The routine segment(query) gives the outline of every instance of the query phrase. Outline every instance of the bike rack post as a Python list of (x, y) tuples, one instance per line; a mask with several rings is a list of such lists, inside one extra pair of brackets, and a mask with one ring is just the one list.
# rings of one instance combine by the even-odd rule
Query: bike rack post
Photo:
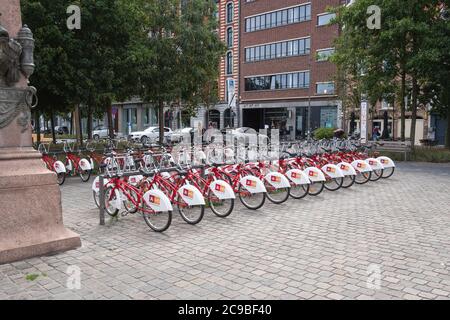
[(99, 196), (100, 208), (99, 213), (100, 225), (105, 225), (105, 204), (104, 181), (104, 175), (100, 175), (99, 178)]

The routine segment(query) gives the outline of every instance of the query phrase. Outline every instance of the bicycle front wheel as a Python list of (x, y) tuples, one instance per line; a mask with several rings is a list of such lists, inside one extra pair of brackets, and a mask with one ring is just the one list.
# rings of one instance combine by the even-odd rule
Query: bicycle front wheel
[(119, 210), (119, 209), (114, 206), (113, 203), (117, 201), (116, 193), (114, 191), (112, 185), (105, 190), (104, 205), (105, 210), (109, 216), (114, 217), (118, 216)]
[(382, 169), (378, 170), (374, 170), (371, 176), (370, 181), (375, 182), (381, 179), (383, 175), (384, 170)]
[(190, 206), (184, 201), (180, 195), (178, 195), (177, 205), (178, 209), (179, 212), (184, 221), (191, 225), (195, 225), (197, 224), (203, 219), (204, 215), (205, 207), (204, 205)]
[(355, 183), (361, 185), (365, 184), (370, 180), (372, 172), (357, 172), (357, 174), (355, 178)]
[(327, 180), (324, 185), (326, 189), (333, 192), (338, 190), (342, 187), (344, 179), (345, 178), (335, 178), (331, 179), (327, 179)]
[(354, 185), (355, 181), (355, 178), (357, 178), (353, 175), (347, 175), (349, 176), (345, 176), (343, 181), (342, 188), (349, 188)]

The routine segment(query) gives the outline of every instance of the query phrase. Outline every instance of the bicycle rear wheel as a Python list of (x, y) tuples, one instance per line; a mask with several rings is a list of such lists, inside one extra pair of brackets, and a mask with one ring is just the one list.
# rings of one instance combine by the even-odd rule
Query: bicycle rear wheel
[(64, 184), (66, 177), (66, 173), (64, 172), (60, 172), (62, 173), (57, 173), (57, 182), (59, 186), (60, 184), (60, 186)]
[(205, 207), (204, 205), (190, 206), (184, 201), (180, 195), (178, 195), (177, 202), (178, 202), (177, 207), (180, 214), (184, 221), (191, 225), (195, 225), (199, 223), (203, 219), (204, 215)]
[(297, 200), (302, 199), (308, 195), (309, 191), (309, 184), (301, 185), (291, 184), (290, 192), (289, 193), (292, 198)]
[(211, 209), (214, 214), (219, 217), (224, 218), (229, 216), (232, 212), (234, 208), (234, 199), (220, 199), (210, 190), (208, 194), (208, 202)]
[(245, 187), (240, 184), (239, 187), (239, 198), (242, 204), (247, 208), (251, 210), (256, 210), (260, 209), (264, 205), (266, 197), (266, 193), (262, 193), (264, 192), (254, 194), (250, 193)]
[(267, 192), (266, 196), (268, 200), (275, 204), (281, 204), (287, 201), (289, 197), (290, 192), (290, 188), (280, 188), (278, 189), (274, 187), (268, 182), (264, 178), (264, 182)]
[(115, 191), (114, 193), (113, 191), (113, 187), (111, 186), (107, 188), (106, 187), (105, 193), (104, 202), (104, 207), (107, 214), (112, 217), (116, 217), (118, 215), (119, 211), (119, 209), (112, 205), (111, 201), (115, 201), (117, 200)]
[(342, 188), (349, 188), (353, 186), (355, 182), (355, 178), (357, 178), (353, 175), (348, 175), (350, 176), (345, 176), (343, 181)]
[(370, 180), (372, 172), (357, 172), (357, 174), (355, 178), (355, 183), (361, 185), (365, 184)]
[(167, 230), (171, 224), (172, 220), (172, 211), (160, 212), (152, 212), (152, 211), (144, 202), (143, 207), (143, 216), (144, 220), (146, 223), (153, 231), (158, 232), (163, 232)]
[(395, 167), (391, 167), (393, 168), (388, 168), (384, 169), (382, 177), (383, 179), (387, 179), (391, 177), (394, 173), (395, 171)]
[(80, 168), (79, 175), (80, 177), (83, 182), (88, 182), (90, 178), (92, 171), (93, 170), (81, 170)]
[(320, 182), (311, 182), (311, 184), (309, 186), (309, 195), (313, 196), (317, 196), (321, 194), (323, 192), (324, 188), (324, 182), (322, 181), (318, 181)]
[(370, 181), (375, 182), (381, 179), (383, 175), (384, 170), (382, 169), (378, 170), (374, 170), (372, 173), (371, 178), (370, 176)]

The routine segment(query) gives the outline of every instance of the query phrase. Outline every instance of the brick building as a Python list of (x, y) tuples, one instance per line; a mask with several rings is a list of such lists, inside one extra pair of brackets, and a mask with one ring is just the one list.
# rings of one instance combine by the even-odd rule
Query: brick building
[[(245, 0), (241, 2), (240, 21), (240, 31), (239, 113), (242, 125), (258, 129), (266, 127), (283, 129), (292, 139), (306, 135), (308, 128), (308, 119), (310, 119), (311, 130), (321, 127), (340, 127), (340, 104), (335, 93), (334, 77), (337, 69), (327, 58), (334, 52), (333, 41), (339, 34), (339, 27), (327, 25), (334, 15), (327, 13), (327, 7), (340, 5), (341, 0), (317, 0), (309, 2), (294, 0), (280, 0), (276, 1), (264, 0)], [(311, 106), (311, 115), (308, 116), (308, 106)]]

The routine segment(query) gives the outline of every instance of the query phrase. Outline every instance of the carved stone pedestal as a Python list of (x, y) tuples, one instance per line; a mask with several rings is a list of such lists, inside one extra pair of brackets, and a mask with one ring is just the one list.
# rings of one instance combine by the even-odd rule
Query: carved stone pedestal
[(56, 182), (56, 175), (45, 168), (41, 159), (41, 155), (32, 148), (0, 148), (0, 264), (21, 260), (27, 258), (66, 251), (81, 246), (80, 236), (64, 227), (62, 217), (61, 196), (59, 187)]

